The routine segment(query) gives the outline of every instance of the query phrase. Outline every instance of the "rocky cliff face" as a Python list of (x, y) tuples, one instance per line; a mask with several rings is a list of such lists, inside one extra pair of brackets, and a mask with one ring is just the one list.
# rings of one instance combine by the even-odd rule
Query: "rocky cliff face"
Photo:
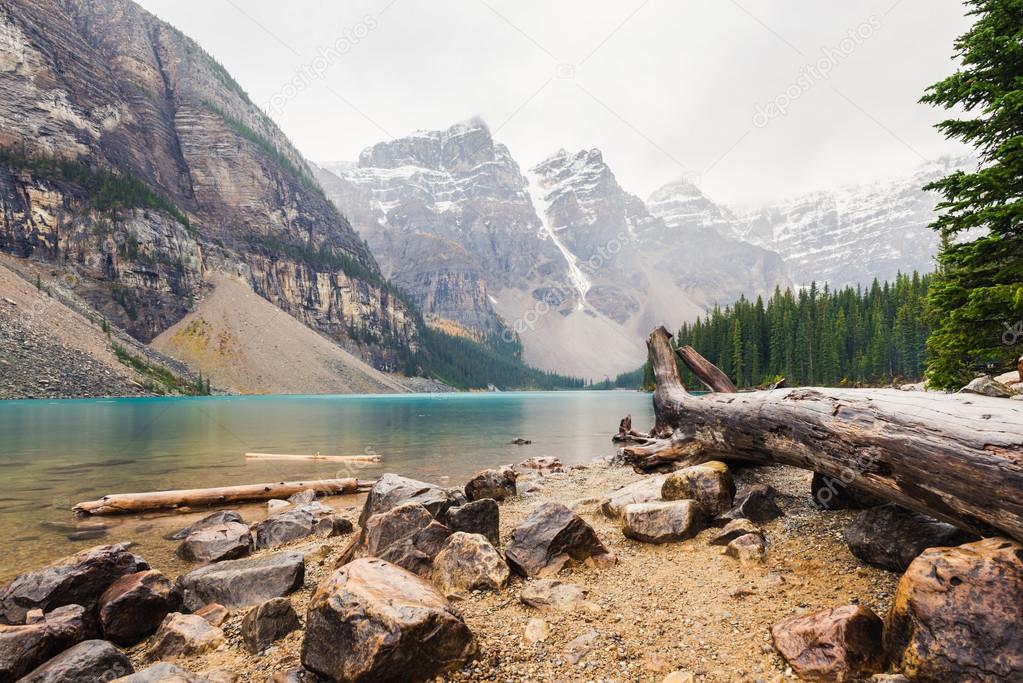
[(210, 268), (243, 274), (260, 294), (299, 319), (349, 345), (361, 344), (381, 366), (395, 362), (394, 349), (416, 344), (415, 316), (387, 285), (365, 244), (320, 191), (310, 168), (273, 123), (262, 114), (228, 73), (189, 39), (127, 0), (15, 0), (0, 4), (0, 147), (0, 250), (77, 268), (85, 295), (102, 311), (141, 339), (150, 340), (186, 313), (203, 290), (203, 273)]
[(928, 227), (934, 220), (938, 195), (921, 190), (926, 184), (974, 162), (966, 158), (946, 158), (920, 167), (907, 177), (809, 194), (751, 211), (740, 212), (733, 229), (735, 235), (778, 252), (784, 257), (796, 284), (807, 285), (813, 281), (830, 283), (834, 287), (859, 284), (868, 285), (875, 277), (881, 281), (894, 279), (898, 272), (932, 272), (938, 245), (938, 235)]

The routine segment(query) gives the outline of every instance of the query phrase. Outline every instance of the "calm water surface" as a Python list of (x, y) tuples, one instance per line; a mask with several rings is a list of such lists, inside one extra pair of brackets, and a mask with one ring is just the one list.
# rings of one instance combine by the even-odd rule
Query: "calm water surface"
[[(116, 524), (103, 539), (69, 542), (66, 531), (51, 529), (46, 522), (74, 522), (69, 510), (74, 503), (116, 493), (344, 476), (370, 479), (389, 471), (454, 487), (482, 468), (517, 462), (532, 456), (554, 455), (567, 464), (613, 453), (610, 437), (622, 416), (631, 412), (639, 429), (653, 423), (650, 395), (628, 392), (516, 393), (408, 395), (221, 397), (52, 401), (0, 401), (0, 539), (0, 580), (98, 543), (131, 540), (140, 544), (137, 552), (168, 573), (178, 567), (168, 544), (158, 538), (199, 515), (157, 514), (100, 519)], [(334, 463), (266, 461), (245, 461), (245, 452), (337, 455), (375, 453), (383, 456), (380, 464), (347, 470)], [(242, 512), (250, 521), (263, 515), (264, 505), (249, 505)], [(358, 499), (347, 497), (330, 500), (335, 507), (355, 504)], [(513, 446), (508, 442), (520, 436), (533, 440), (532, 446)]]

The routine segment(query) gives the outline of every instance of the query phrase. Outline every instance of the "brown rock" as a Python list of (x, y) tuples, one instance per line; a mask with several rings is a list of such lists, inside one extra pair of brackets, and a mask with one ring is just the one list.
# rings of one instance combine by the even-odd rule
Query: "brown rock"
[(317, 520), (313, 513), (302, 507), (286, 509), (271, 516), (253, 526), (253, 531), (255, 538), (255, 548), (260, 549), (274, 548), (287, 543), (307, 537), (313, 534), (315, 525)]
[(246, 556), (252, 551), (253, 543), (249, 527), (242, 523), (230, 522), (222, 525), (210, 526), (194, 531), (186, 537), (177, 548), (177, 555), (186, 561), (205, 563), (236, 559)]
[(1006, 385), (996, 381), (990, 376), (985, 375), (976, 378), (960, 390), (960, 393), (968, 393), (999, 398), (1010, 398), (1014, 395), (1014, 391)]
[(170, 580), (157, 570), (148, 570), (119, 578), (105, 591), (99, 601), (98, 612), (101, 629), (105, 638), (123, 646), (133, 645), (156, 631), (168, 613), (181, 611), (182, 601), (180, 593)]
[(164, 619), (149, 646), (148, 654), (149, 662), (169, 657), (199, 655), (219, 647), (224, 641), (224, 635), (221, 629), (213, 626), (200, 616), (192, 614), (171, 613)]
[(183, 540), (194, 532), (202, 529), (224, 525), (230, 523), (244, 523), (243, 519), (237, 511), (229, 510), (224, 511), (217, 511), (205, 516), (196, 522), (176, 532), (164, 537), (168, 540)]
[(727, 512), (732, 506), (735, 493), (735, 484), (726, 464), (716, 461), (711, 461), (703, 464), (685, 468), (669, 475), (665, 480), (661, 490), (661, 498), (666, 501), (695, 500), (706, 516), (711, 517)]
[(555, 472), (559, 472), (563, 471), (563, 467), (562, 463), (558, 458), (549, 456), (542, 456), (540, 457), (532, 457), (519, 463), (517, 466), (523, 469), (531, 470)]
[(455, 532), (449, 537), (445, 546), (434, 558), (431, 579), (446, 596), (456, 595), (465, 591), (490, 589), (495, 590), (505, 587), (509, 579), (509, 570), (505, 561), (491, 543), (483, 535)]
[(0, 625), (0, 680), (5, 683), (16, 680), (66, 649), (93, 636), (95, 629), (84, 608), (78, 605), (65, 605), (47, 613), (43, 621), (30, 625)]
[(881, 643), (883, 621), (867, 607), (850, 605), (810, 614), (792, 616), (776, 624), (771, 630), (775, 647), (800, 679), (809, 681), (830, 682), (855, 681), (885, 669), (885, 658)]
[(15, 624), (24, 623), (27, 611), (37, 608), (47, 612), (64, 605), (81, 605), (91, 611), (105, 590), (119, 577), (149, 569), (148, 563), (127, 551), (123, 545), (105, 545), (88, 549), (57, 561), (39, 570), (22, 574), (0, 591), (0, 623)]
[(313, 530), (313, 534), (320, 538), (331, 538), (344, 535), (349, 534), (354, 532), (354, 524), (349, 520), (336, 514), (327, 514), (317, 519), (314, 524)]
[(126, 655), (106, 640), (88, 640), (74, 646), (58, 655), (19, 680), (18, 683), (90, 683), (103, 682), (133, 673), (134, 669)]
[(506, 558), (510, 567), (523, 576), (532, 577), (557, 573), (563, 567), (582, 562), (591, 557), (609, 555), (608, 551), (590, 526), (566, 507), (558, 503), (549, 502), (541, 505), (516, 527), (505, 550)]
[(958, 545), (977, 539), (970, 534), (948, 524), (893, 504), (889, 504), (862, 511), (845, 531), (845, 539), (852, 554), (862, 561), (873, 566), (892, 571), (905, 571), (916, 557), (927, 548)]
[(1023, 601), (1023, 545), (1006, 539), (991, 538), (954, 548), (933, 548), (925, 551), (913, 561), (901, 580), (886, 621), (884, 639), (895, 669), (913, 680), (929, 683), (952, 681), (990, 682), (1023, 680), (1023, 640), (1019, 631)]
[(447, 525), (451, 531), (459, 531), (484, 535), (496, 548), (500, 546), (499, 526), (500, 516), (499, 506), (495, 500), (490, 498), (486, 498), (450, 508), (447, 515)]
[(299, 552), (287, 551), (262, 556), (222, 562), (200, 568), (178, 578), (176, 584), (182, 595), (185, 608), (193, 611), (211, 603), (218, 603), (230, 609), (255, 605), (271, 598), (287, 595), (303, 585), (305, 568), (303, 555)]
[(703, 527), (703, 516), (698, 504), (692, 500), (676, 500), (672, 501), (628, 504), (623, 508), (621, 517), (623, 534), (627, 537), (639, 541), (658, 544), (686, 540), (695, 537)]
[(541, 610), (550, 609), (565, 612), (588, 612), (596, 615), (602, 611), (599, 605), (588, 600), (589, 589), (575, 584), (567, 583), (554, 579), (535, 579), (527, 582), (521, 591), (520, 598), (524, 604)]
[(287, 598), (273, 598), (251, 609), (243, 618), (240, 629), (243, 640), (249, 652), (255, 654), (264, 650), (276, 640), (301, 627), (300, 620), (291, 603)]
[(516, 495), (516, 485), (517, 473), (510, 467), (506, 466), (498, 469), (488, 469), (474, 476), (465, 486), (465, 496), (469, 502), (490, 498), (500, 502)]
[(440, 674), (457, 669), (477, 654), (477, 645), (473, 634), (443, 596), (427, 582), (399, 567), (375, 558), (357, 559), (336, 571), (320, 584), (309, 603), (301, 659), (305, 668), (337, 681), (353, 682), (376, 681), (426, 681)]
[(365, 528), (370, 517), (390, 510), (401, 505), (413, 503), (421, 505), (438, 521), (444, 522), (448, 508), (454, 503), (449, 492), (438, 486), (388, 473), (379, 478), (374, 484), (369, 493), (359, 518), (359, 525)]
[(205, 619), (213, 626), (221, 626), (229, 615), (229, 610), (221, 604), (214, 603), (206, 605), (194, 612), (195, 614)]
[(754, 534), (763, 535), (762, 530), (748, 519), (740, 518), (731, 521), (723, 528), (714, 534), (709, 541), (710, 545), (726, 546), (737, 538), (750, 534)]
[(736, 498), (733, 508), (719, 518), (726, 520), (745, 518), (758, 524), (770, 521), (784, 514), (775, 501), (777, 493), (772, 486), (764, 484), (758, 484), (747, 489)]
[(766, 558), (766, 546), (764, 538), (761, 534), (746, 534), (731, 541), (727, 546), (725, 550), (725, 554), (736, 559), (743, 565), (751, 565), (763, 563)]
[(428, 510), (417, 502), (401, 505), (369, 518), (363, 531), (363, 542), (355, 553), (355, 557), (378, 557), (424, 577), (429, 576), (434, 558), (450, 535), (450, 530), (435, 520)]

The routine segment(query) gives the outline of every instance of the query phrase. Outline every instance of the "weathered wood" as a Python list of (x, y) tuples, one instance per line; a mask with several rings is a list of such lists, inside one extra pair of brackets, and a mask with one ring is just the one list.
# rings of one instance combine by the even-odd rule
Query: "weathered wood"
[(644, 444), (650, 441), (649, 435), (643, 434), (633, 429), (631, 413), (620, 421), (618, 433), (612, 437), (612, 442), (626, 444)]
[(98, 500), (79, 503), (72, 509), (76, 514), (105, 515), (125, 514), (182, 507), (203, 507), (284, 498), (308, 489), (313, 489), (324, 495), (335, 495), (355, 493), (368, 490), (372, 483), (349, 478), (271, 483), (222, 487), (108, 495)]
[(295, 460), (362, 463), (372, 463), (379, 462), (382, 458), (378, 455), (322, 455), (318, 453), (313, 455), (289, 454), (253, 453), (245, 453), (245, 458), (255, 460)]
[(668, 437), (652, 445), (624, 448), (621, 457), (642, 472), (685, 466), (719, 458), (763, 463), (781, 463), (812, 470), (904, 506), (982, 534), (996, 530), (1023, 542), (1023, 406), (1021, 402), (977, 396), (891, 390), (810, 388), (693, 396), (683, 386), (672, 354), (669, 332), (659, 327), (647, 343), (657, 385), (653, 399), (658, 433)]
[(1023, 356), (1022, 354), (1018, 361), (1017, 369), (1019, 374), (1019, 381), (1023, 384)]
[(737, 393), (738, 389), (726, 374), (696, 351), (692, 346), (684, 346), (677, 349), (677, 354), (689, 370), (712, 392), (725, 393)]

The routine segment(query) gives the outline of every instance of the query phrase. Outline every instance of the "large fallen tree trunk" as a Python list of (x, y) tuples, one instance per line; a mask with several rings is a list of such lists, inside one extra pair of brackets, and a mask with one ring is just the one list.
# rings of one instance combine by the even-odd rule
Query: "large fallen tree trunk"
[(654, 396), (655, 434), (666, 437), (646, 445), (622, 448), (622, 457), (640, 471), (661, 471), (721, 458), (765, 464), (780, 463), (812, 470), (904, 506), (985, 535), (994, 529), (1023, 542), (1023, 402), (977, 396), (875, 389), (858, 390), (813, 388), (692, 396), (681, 382), (667, 330), (658, 328), (647, 343), (657, 386)]
[(201, 507), (284, 498), (308, 489), (313, 489), (324, 495), (336, 495), (354, 493), (368, 490), (372, 482), (357, 481), (354, 477), (298, 482), (285, 482), (209, 488), (108, 495), (98, 500), (79, 503), (72, 510), (78, 514), (101, 515), (124, 514), (183, 507)]

